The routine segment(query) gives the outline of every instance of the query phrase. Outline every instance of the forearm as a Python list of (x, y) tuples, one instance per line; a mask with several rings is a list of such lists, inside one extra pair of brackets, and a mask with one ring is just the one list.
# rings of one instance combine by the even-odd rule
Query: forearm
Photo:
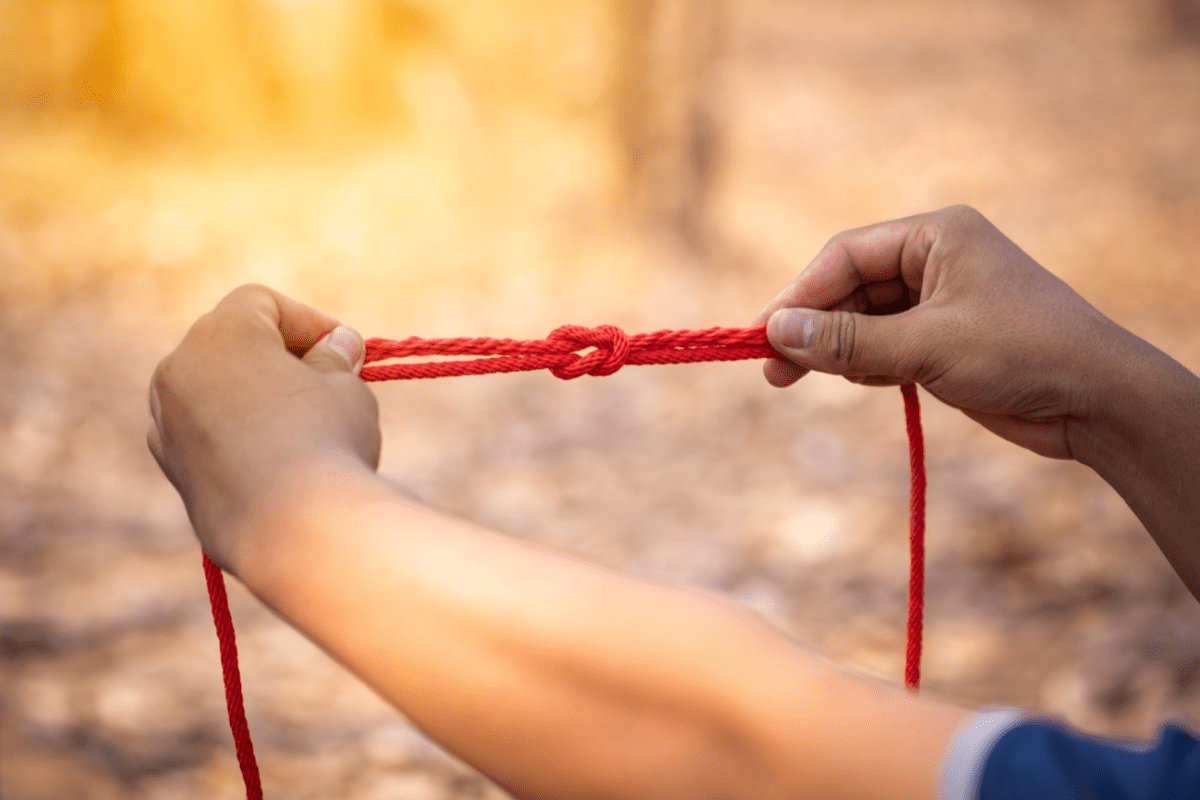
[(864, 682), (833, 670), (744, 613), (694, 594), (645, 583), (457, 522), (400, 501), (369, 474), (311, 477), (312, 484), (260, 519), (258, 555), (238, 571), (253, 591), (375, 688), (435, 739), (521, 796), (574, 797), (853, 796), (863, 754), (871, 752), (889, 793), (874, 796), (929, 797), (944, 741), (964, 712), (913, 700), (896, 687)]
[(1078, 424), (1072, 444), (1077, 449), (1076, 458), (1096, 470), (1123, 498), (1155, 540), (1193, 595), (1200, 599), (1200, 379), (1170, 357), (1138, 339), (1120, 353), (1120, 366), (1109, 373), (1102, 391), (1102, 410), (1094, 418)]

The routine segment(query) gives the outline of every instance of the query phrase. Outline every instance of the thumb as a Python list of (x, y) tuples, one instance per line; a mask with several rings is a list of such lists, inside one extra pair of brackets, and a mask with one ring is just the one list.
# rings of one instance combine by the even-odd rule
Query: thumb
[(916, 382), (920, 367), (913, 349), (905, 346), (905, 325), (901, 314), (873, 316), (843, 311), (824, 311), (786, 307), (775, 312), (768, 320), (767, 333), (771, 346), (800, 367), (842, 376), (883, 378), (903, 382)]
[(363, 339), (358, 332), (348, 326), (338, 326), (323, 337), (304, 354), (302, 361), (324, 372), (348, 371), (357, 375), (363, 365), (365, 350)]

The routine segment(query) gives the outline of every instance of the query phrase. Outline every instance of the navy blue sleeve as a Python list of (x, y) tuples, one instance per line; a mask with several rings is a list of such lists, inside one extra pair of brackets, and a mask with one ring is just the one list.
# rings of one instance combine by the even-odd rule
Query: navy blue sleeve
[(1055, 721), (1042, 719), (1026, 721), (1010, 729), (994, 743), (980, 777), (979, 800), (1200, 800), (1200, 746), (1195, 735), (1177, 723), (1165, 724), (1156, 743), (1138, 744), (1083, 734)]

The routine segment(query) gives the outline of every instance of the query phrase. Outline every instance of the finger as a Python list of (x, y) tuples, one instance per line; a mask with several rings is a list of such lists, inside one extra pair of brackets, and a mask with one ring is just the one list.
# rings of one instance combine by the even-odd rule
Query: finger
[(254, 284), (248, 284), (237, 288), (219, 303), (214, 313), (252, 314), (282, 338), (284, 346), (297, 355), (302, 355), (326, 334), (339, 325), (338, 321), (333, 317), (265, 286)]
[(847, 298), (832, 309), (875, 315), (900, 312), (911, 307), (910, 299), (906, 288), (899, 279), (885, 282), (867, 284), (857, 289)]
[(764, 364), (764, 375), (770, 384), (778, 388), (784, 388), (793, 384), (810, 371), (789, 361), (770, 357)]
[(160, 430), (162, 417), (161, 410), (161, 402), (158, 391), (158, 384), (162, 367), (161, 362), (154, 372), (148, 390), (147, 396), (149, 411), (151, 418), (147, 433), (147, 445), (161, 468), (164, 463)]
[(919, 295), (925, 259), (936, 235), (932, 226), (926, 225), (928, 214), (878, 224), (845, 232), (833, 238), (801, 274), (760, 312), (755, 324), (764, 324), (777, 309), (793, 307), (827, 310), (839, 305), (861, 287), (875, 283), (901, 282), (911, 293)]
[(875, 316), (839, 311), (823, 311), (804, 309), (780, 309), (767, 322), (768, 339), (773, 347), (798, 367), (850, 377), (860, 382), (868, 378), (873, 382), (886, 381), (917, 382), (924, 369), (922, 350), (909, 345), (919, 334), (920, 319), (912, 312), (886, 316)]
[(147, 444), (150, 451), (160, 469), (169, 482), (179, 490), (180, 485), (173, 472), (165, 453), (160, 430), (155, 424), (151, 423), (147, 430)]
[(164, 459), (162, 448), (160, 432), (156, 424), (152, 422), (148, 425), (147, 436), (147, 444), (149, 449), (161, 468), (163, 467)]
[(865, 301), (862, 309), (863, 313), (877, 314), (884, 313), (891, 313), (911, 307), (908, 289), (901, 279), (894, 279), (883, 282), (867, 284), (860, 290)]
[(162, 364), (160, 361), (153, 374), (148, 390), (147, 397), (150, 415), (153, 423), (157, 426), (161, 421), (161, 402), (158, 390), (158, 383), (160, 379), (162, 368)]
[(152, 376), (147, 395), (150, 417), (147, 429), (146, 439), (148, 448), (166, 477), (174, 484), (175, 482), (168, 465), (163, 444), (163, 422), (162, 405), (159, 390), (160, 382), (163, 378), (163, 371), (169, 359), (164, 359), (156, 368)]
[(302, 358), (303, 362), (323, 372), (351, 372), (357, 376), (362, 366), (365, 356), (365, 347), (361, 334), (347, 326), (337, 326), (310, 348)]
[(861, 385), (871, 387), (898, 386), (908, 382), (882, 376), (865, 376), (854, 380)]

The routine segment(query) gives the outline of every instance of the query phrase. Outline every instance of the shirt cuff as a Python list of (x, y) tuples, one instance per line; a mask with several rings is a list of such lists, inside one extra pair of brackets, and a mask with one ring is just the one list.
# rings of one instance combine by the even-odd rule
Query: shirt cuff
[(979, 712), (963, 721), (951, 739), (943, 765), (940, 792), (941, 800), (978, 800), (983, 769), (994, 745), (1008, 732), (1029, 719), (1028, 715), (1014, 708), (995, 708)]

